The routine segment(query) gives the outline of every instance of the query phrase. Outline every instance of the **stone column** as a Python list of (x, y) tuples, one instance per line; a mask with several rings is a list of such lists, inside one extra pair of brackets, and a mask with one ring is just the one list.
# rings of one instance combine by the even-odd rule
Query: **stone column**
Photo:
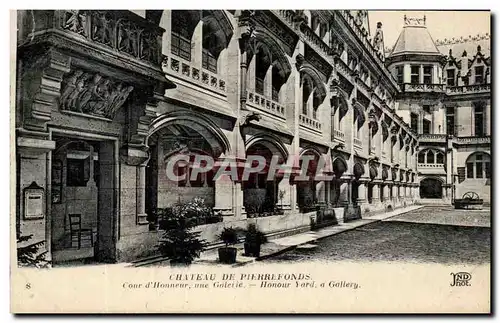
[(220, 212), (224, 216), (235, 216), (235, 211), (233, 208), (233, 196), (234, 184), (228, 175), (221, 175), (215, 182), (215, 201), (214, 212)]
[(379, 202), (380, 200), (379, 185), (378, 183), (374, 183), (373, 185), (372, 194), (372, 204), (375, 204)]
[(365, 203), (366, 203), (366, 183), (365, 181), (361, 181), (359, 182), (358, 191), (358, 195), (357, 202), (360, 206)]
[(191, 62), (195, 67), (200, 68), (202, 67), (202, 54), (203, 48), (202, 50), (203, 36), (203, 22), (204, 21), (200, 20), (194, 30), (191, 41)]
[(146, 224), (148, 223), (147, 219), (147, 215), (145, 209), (145, 201), (146, 179), (146, 165), (142, 164), (136, 167), (136, 201), (137, 223), (140, 224)]
[(339, 205), (344, 206), (348, 205), (349, 203), (348, 199), (349, 197), (349, 191), (348, 193), (349, 188), (349, 184), (347, 180), (342, 180), (341, 185), (340, 183), (340, 188)]
[(393, 202), (396, 202), (398, 199), (397, 185), (395, 184), (394, 183), (391, 187), (392, 190)]
[[(284, 178), (280, 181), (278, 185), (278, 193), (277, 200), (278, 206), (279, 206), (284, 210), (291, 210), (292, 202), (291, 198), (293, 194), (292, 193), (292, 185), (290, 185), (289, 179)], [(282, 199), (279, 198), (280, 192), (284, 192), (283, 197)]]
[(386, 182), (385, 185), (383, 187), (383, 193), (384, 201), (389, 201), (389, 186)]
[(398, 184), (399, 194), (399, 199), (402, 200), (404, 196), (404, 186), (403, 188), (402, 184)]

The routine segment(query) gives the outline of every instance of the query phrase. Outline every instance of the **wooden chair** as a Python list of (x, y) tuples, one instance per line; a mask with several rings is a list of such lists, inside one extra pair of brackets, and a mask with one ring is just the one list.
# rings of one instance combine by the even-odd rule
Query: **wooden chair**
[(79, 250), (81, 247), (82, 237), (84, 241), (90, 241), (92, 248), (93, 246), (93, 235), (92, 228), (82, 228), (81, 218), (81, 214), (69, 214), (70, 228), (71, 244), (72, 248), (75, 241)]

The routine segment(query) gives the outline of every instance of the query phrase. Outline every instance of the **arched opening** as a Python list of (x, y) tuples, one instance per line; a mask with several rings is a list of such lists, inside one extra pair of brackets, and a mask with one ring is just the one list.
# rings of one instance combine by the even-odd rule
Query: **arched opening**
[(288, 61), (278, 45), (271, 39), (263, 33), (252, 40), (247, 50), (247, 63), (248, 67), (247, 80), (247, 85), (250, 91), (254, 91), (258, 94), (270, 99), (276, 102), (280, 102), (280, 93), (291, 72), (291, 68)]
[[(171, 53), (176, 56), (188, 61), (192, 61), (199, 62), (201, 55), (201, 68), (217, 74), (220, 63), (221, 52), (226, 48), (233, 33), (231, 25), (224, 13), (219, 10), (171, 10)], [(198, 39), (201, 39), (201, 43), (194, 42)]]
[(361, 184), (359, 180), (364, 173), (364, 166), (360, 163), (359, 162), (355, 164), (353, 168), (354, 180), (352, 183), (352, 187), (351, 202), (355, 205), (359, 204), (358, 203), (359, 193), (360, 184)]
[(314, 70), (308, 67), (302, 69), (300, 73), (301, 77), (302, 99), (302, 115), (313, 118), (314, 119), (318, 119), (318, 115), (319, 109), (324, 100), (326, 96), (326, 91), (323, 84), (321, 79)]
[(341, 194), (341, 178), (344, 172), (346, 172), (348, 167), (346, 162), (342, 157), (338, 157), (333, 160), (332, 166), (334, 177), (332, 181), (331, 192), (331, 201), (334, 206), (339, 206), (339, 202)]
[(306, 174), (301, 174), (307, 177), (307, 180), (298, 181), (296, 185), (297, 185), (297, 201), (299, 208), (302, 212), (309, 212), (315, 210), (316, 205), (320, 199), (319, 195), (322, 190), (317, 186), (324, 185), (324, 182), (317, 181), (315, 178), (317, 174), (317, 170), (319, 162), (320, 157), (319, 153), (313, 150), (307, 150), (300, 156), (299, 163), (300, 169), (302, 170), (304, 161), (308, 160), (308, 166), (306, 170)]
[(283, 203), (283, 198), (280, 194), (279, 188), (282, 177), (277, 174), (270, 174), (269, 169), (273, 156), (279, 156), (278, 164), (285, 163), (286, 157), (281, 148), (276, 145), (272, 142), (267, 140), (257, 140), (247, 148), (247, 156), (259, 156), (264, 157), (266, 164), (262, 170), (256, 173), (250, 173), (248, 179), (243, 182), (243, 201), (245, 209), (249, 218), (256, 217), (267, 216), (276, 214), (278, 203)]
[(146, 211), (150, 223), (156, 223), (156, 210), (167, 208), (178, 202), (187, 202), (192, 201), (196, 198), (202, 200), (204, 204), (210, 207), (215, 207), (215, 183), (214, 178), (215, 172), (209, 164), (229, 151), (229, 146), (227, 140), (221, 132), (208, 121), (191, 115), (187, 111), (178, 112), (165, 115), (155, 120), (151, 128), (154, 129), (148, 139), (150, 158), (146, 166)]
[(472, 154), (467, 158), (466, 163), (466, 175), (467, 179), (487, 179), (491, 178), (491, 158), (489, 154), (482, 152), (477, 152)]
[(195, 29), (201, 17), (199, 11), (185, 10), (172, 10), (171, 17), (171, 53), (186, 60), (191, 61), (192, 52), (191, 51), (191, 43)]
[(442, 198), (442, 183), (439, 179), (433, 178), (427, 178), (420, 181), (420, 197), (423, 199), (427, 198), (432, 199), (438, 199)]

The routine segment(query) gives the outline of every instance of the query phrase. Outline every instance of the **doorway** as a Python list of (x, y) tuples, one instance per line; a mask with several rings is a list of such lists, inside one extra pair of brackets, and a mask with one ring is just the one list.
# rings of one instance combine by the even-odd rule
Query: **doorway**
[(113, 141), (102, 141), (63, 137), (53, 137), (57, 148), (52, 152), (51, 161), (51, 240), (52, 260), (54, 264), (76, 261), (87, 263), (96, 262), (113, 262), (115, 258), (115, 243), (116, 239), (115, 230), (115, 174), (115, 149)]

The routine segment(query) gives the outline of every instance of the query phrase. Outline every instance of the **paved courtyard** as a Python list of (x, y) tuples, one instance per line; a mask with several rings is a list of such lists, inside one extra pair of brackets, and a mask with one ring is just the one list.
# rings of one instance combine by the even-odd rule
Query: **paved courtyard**
[(413, 211), (337, 234), (319, 241), (316, 248), (310, 249), (298, 248), (266, 260), (270, 262), (289, 262), (317, 260), (332, 261), (395, 261), (452, 264), (481, 264), (490, 262), (490, 210), (468, 211), (455, 210), (449, 207), (425, 207)]

